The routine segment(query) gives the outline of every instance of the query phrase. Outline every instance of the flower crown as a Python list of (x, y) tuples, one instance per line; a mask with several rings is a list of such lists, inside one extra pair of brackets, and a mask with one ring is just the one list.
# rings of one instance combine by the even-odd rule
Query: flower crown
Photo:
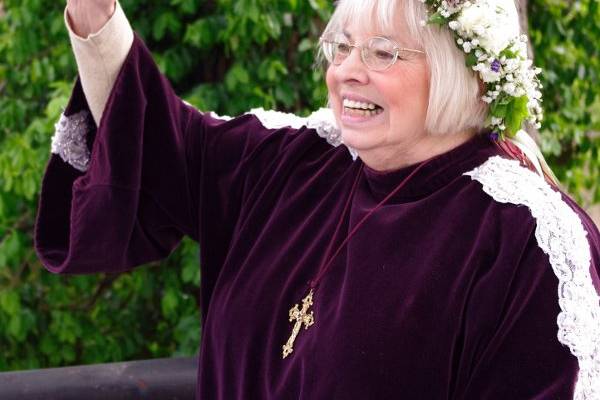
[(519, 18), (513, 0), (421, 0), (427, 7), (429, 19), (425, 23), (448, 26), (454, 34), (457, 45), (466, 53), (466, 65), (478, 72), (487, 90), (481, 99), (489, 104), (490, 110), (487, 123), (492, 132), (491, 137), (496, 140), (515, 136), (525, 120), (540, 128), (543, 112), (541, 107), (542, 87), (537, 75), (541, 72), (541, 68), (535, 68), (527, 55), (527, 35), (520, 35)]

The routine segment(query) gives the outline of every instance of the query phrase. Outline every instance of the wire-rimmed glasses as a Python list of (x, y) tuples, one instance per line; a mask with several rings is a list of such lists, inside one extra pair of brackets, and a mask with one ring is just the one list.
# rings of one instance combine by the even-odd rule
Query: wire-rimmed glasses
[(382, 71), (387, 69), (393, 65), (398, 59), (403, 59), (408, 58), (409, 54), (424, 54), (424, 51), (400, 47), (396, 42), (388, 38), (380, 36), (376, 36), (369, 38), (366, 42), (361, 45), (352, 44), (345, 34), (340, 32), (330, 32), (320, 37), (320, 44), (327, 61), (337, 66), (341, 64), (350, 54), (353, 48), (359, 49), (362, 61), (369, 69), (376, 71)]

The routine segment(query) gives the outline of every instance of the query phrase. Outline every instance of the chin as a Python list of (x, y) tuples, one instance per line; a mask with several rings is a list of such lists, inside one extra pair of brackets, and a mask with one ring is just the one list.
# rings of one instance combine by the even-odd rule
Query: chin
[(376, 144), (373, 137), (373, 133), (370, 131), (360, 131), (349, 129), (342, 129), (341, 135), (343, 142), (346, 146), (351, 147), (357, 150), (365, 150), (374, 147)]

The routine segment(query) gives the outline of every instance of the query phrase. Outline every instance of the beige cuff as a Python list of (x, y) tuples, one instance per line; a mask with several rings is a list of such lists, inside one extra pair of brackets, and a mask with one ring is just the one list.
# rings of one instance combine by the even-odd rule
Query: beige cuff
[(66, 6), (64, 12), (64, 21), (69, 33), (70, 40), (77, 64), (83, 90), (91, 112), (97, 125), (99, 124), (107, 101), (118, 74), (131, 48), (134, 37), (133, 31), (126, 16), (117, 0), (114, 13), (107, 22), (98, 32), (90, 34), (86, 39), (76, 35), (70, 26)]

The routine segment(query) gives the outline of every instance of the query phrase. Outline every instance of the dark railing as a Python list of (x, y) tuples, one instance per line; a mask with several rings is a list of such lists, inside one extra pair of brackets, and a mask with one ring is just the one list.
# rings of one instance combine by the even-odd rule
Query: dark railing
[(103, 364), (0, 373), (0, 399), (5, 400), (133, 400), (139, 399), (166, 400), (194, 400), (197, 366), (197, 358), (168, 358), (160, 359)]

